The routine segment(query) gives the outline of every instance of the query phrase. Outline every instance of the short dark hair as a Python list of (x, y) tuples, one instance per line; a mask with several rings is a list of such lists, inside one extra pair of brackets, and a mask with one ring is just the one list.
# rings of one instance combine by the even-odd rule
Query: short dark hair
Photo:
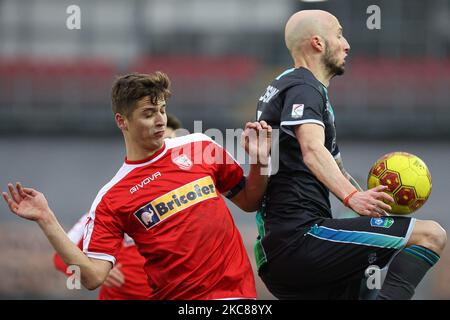
[(182, 126), (182, 124), (180, 120), (172, 114), (167, 114), (167, 127), (172, 129), (175, 130), (180, 129)]
[(157, 70), (154, 74), (146, 74), (132, 73), (117, 77), (112, 87), (111, 100), (112, 98), (112, 110), (114, 114), (118, 113), (127, 117), (129, 117), (135, 109), (137, 102), (143, 98), (148, 96), (152, 104), (156, 105), (159, 100), (166, 99), (171, 96), (170, 87), (170, 80), (167, 75)]

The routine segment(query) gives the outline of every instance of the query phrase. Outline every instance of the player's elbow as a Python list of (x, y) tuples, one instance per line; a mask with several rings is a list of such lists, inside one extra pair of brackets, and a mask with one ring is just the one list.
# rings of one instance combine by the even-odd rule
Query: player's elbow
[(104, 282), (108, 274), (109, 273), (103, 274), (105, 273), (98, 271), (100, 270), (93, 271), (95, 270), (85, 270), (85, 273), (81, 272), (81, 282), (86, 289), (90, 290), (94, 290), (101, 286)]
[(245, 211), (245, 212), (250, 213), (254, 212), (260, 209), (262, 202), (262, 196), (255, 199), (250, 203), (248, 205)]
[[(241, 190), (238, 194), (234, 195), (230, 200), (238, 207), (245, 212), (253, 212), (257, 210), (258, 210), (260, 204), (262, 199), (262, 193), (257, 191), (258, 190), (251, 187), (247, 184), (245, 189)], [(261, 193), (260, 197), (258, 194)]]
[(256, 211), (258, 208), (256, 205), (248, 201), (240, 200), (242, 201), (236, 202), (238, 201), (234, 202), (239, 208), (245, 212), (249, 213), (252, 212)]
[(104, 281), (104, 279), (96, 276), (91, 276), (91, 277), (83, 279), (82, 282), (83, 286), (87, 289), (91, 291), (96, 289), (102, 285)]
[(92, 291), (98, 288), (99, 286), (100, 285), (96, 285), (89, 283), (84, 283), (83, 285), (87, 290)]
[(239, 208), (245, 212), (249, 213), (257, 211), (259, 208), (261, 203), (262, 197), (255, 197), (255, 193), (250, 195), (246, 193), (245, 196), (240, 197), (234, 201), (233, 201)]
[(259, 208), (259, 202), (256, 206), (256, 204), (247, 204), (244, 206), (240, 208), (245, 212), (250, 213), (257, 211)]
[(113, 266), (113, 263), (110, 261), (94, 259), (90, 259), (90, 263), (87, 264), (84, 269), (81, 270), (81, 282), (86, 289), (90, 290), (94, 290), (103, 284), (107, 277)]

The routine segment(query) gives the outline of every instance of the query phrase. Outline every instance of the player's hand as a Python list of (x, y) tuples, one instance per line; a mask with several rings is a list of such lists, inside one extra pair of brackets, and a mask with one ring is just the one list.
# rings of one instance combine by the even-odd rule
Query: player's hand
[(104, 283), (103, 284), (108, 287), (114, 287), (119, 288), (124, 284), (125, 280), (125, 278), (123, 274), (120, 269), (122, 265), (121, 264), (117, 264), (109, 273)]
[(387, 215), (387, 212), (391, 212), (391, 206), (384, 202), (394, 203), (394, 199), (386, 193), (384, 192), (388, 186), (380, 185), (376, 187), (369, 190), (355, 193), (349, 200), (348, 203), (349, 207), (359, 214), (363, 216), (379, 217)]
[(245, 126), (244, 131), (241, 136), (241, 144), (244, 149), (250, 157), (250, 164), (258, 164), (264, 166), (268, 166), (271, 145), (272, 139), (272, 127), (264, 121), (258, 122), (247, 122)]
[(11, 183), (8, 184), (8, 188), (10, 195), (6, 192), (2, 192), (3, 197), (8, 205), (10, 210), (15, 214), (23, 218), (34, 221), (42, 220), (50, 216), (52, 213), (49, 207), (46, 199), (43, 194), (33, 189), (23, 187), (18, 181), (15, 188)]

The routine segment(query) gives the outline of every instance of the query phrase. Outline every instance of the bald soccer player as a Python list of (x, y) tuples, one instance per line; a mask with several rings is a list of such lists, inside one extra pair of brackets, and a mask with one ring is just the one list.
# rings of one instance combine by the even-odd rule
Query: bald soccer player
[[(279, 146), (280, 164), (278, 172), (270, 177), (265, 199), (257, 215), (259, 234), (255, 247), (255, 255), (260, 276), (270, 291), (279, 299), (358, 299), (359, 284), (363, 278), (365, 270), (372, 264), (382, 268), (389, 265), (388, 274), (376, 299), (411, 299), (416, 287), (429, 269), (438, 261), (446, 243), (446, 231), (435, 221), (422, 221), (407, 217), (394, 217), (386, 216), (392, 198), (384, 192), (385, 185), (363, 191), (344, 169), (336, 139), (335, 114), (329, 100), (327, 87), (333, 77), (344, 73), (346, 58), (351, 47), (344, 37), (342, 27), (336, 17), (325, 11), (309, 10), (298, 12), (289, 18), (285, 30), (285, 42), (294, 62), (294, 67), (280, 74), (268, 87), (259, 100), (257, 108), (257, 118), (280, 130)], [(360, 217), (345, 219), (333, 219), (329, 197), (330, 191), (348, 207), (360, 215)]]

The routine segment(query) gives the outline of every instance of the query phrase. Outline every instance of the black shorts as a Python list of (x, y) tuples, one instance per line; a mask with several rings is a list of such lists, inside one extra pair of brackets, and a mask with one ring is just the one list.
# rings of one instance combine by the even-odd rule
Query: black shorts
[(397, 252), (405, 247), (411, 235), (415, 222), (415, 218), (403, 217), (385, 217), (380, 219), (367, 217), (358, 217), (345, 219), (325, 219), (305, 229), (303, 236), (298, 237), (296, 241), (285, 248), (282, 253), (270, 260), (260, 268), (259, 275), (271, 293), (280, 299), (338, 299), (357, 298), (361, 281), (364, 277), (364, 271), (373, 264), (381, 269), (388, 265)]

